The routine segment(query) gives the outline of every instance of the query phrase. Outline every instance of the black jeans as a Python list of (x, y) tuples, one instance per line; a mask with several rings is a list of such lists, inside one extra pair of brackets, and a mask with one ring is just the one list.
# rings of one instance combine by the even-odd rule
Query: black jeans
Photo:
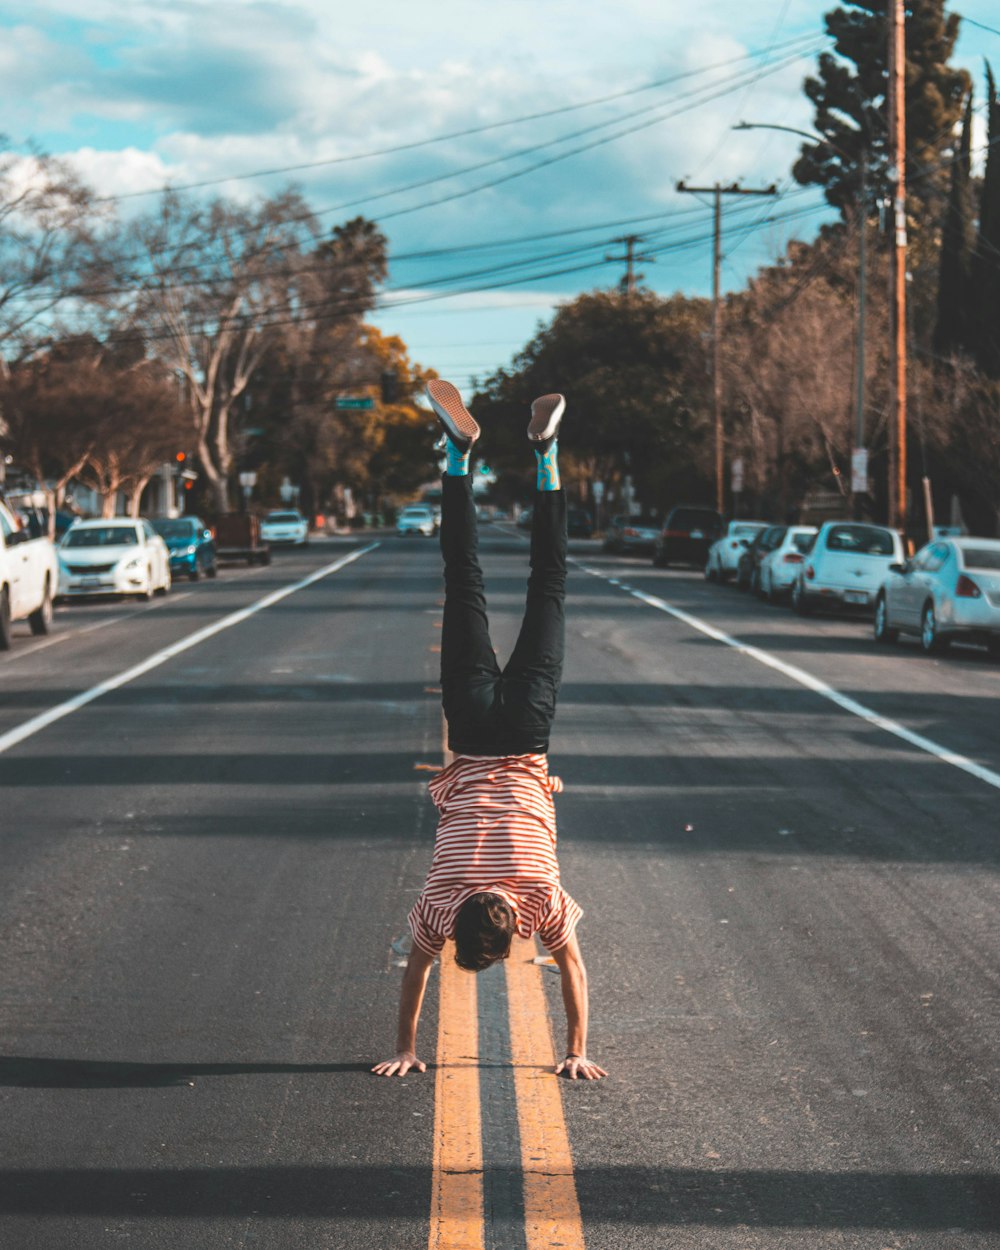
[(442, 637), (441, 672), (442, 699), (449, 732), (449, 748), (458, 755), (509, 755), (547, 752), (562, 670), (565, 642), (566, 528), (566, 501), (564, 491), (535, 492), (526, 609), (519, 637), (506, 667), (501, 671), (490, 639), (482, 571), (478, 559), (478, 528), (470, 476), (444, 476), (442, 494), (441, 549), (444, 557), (446, 593)]

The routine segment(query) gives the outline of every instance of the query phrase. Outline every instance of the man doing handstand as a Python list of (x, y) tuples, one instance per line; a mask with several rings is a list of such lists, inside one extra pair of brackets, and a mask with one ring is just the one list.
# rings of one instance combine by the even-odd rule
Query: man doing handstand
[(446, 430), (447, 466), (442, 485), (441, 541), (446, 587), (441, 650), (441, 688), (453, 762), (430, 783), (430, 793), (440, 813), (431, 868), (423, 890), (408, 919), (414, 943), (402, 981), (396, 1055), (372, 1070), (388, 1077), (427, 1068), (416, 1054), (416, 1030), (430, 970), (446, 939), (454, 939), (458, 966), (476, 973), (508, 957), (513, 936), (539, 936), (559, 967), (567, 1019), (567, 1051), (555, 1070), (572, 1078), (597, 1079), (608, 1074), (586, 1056), (588, 1002), (586, 972), (574, 930), (583, 911), (560, 885), (553, 792), (562, 789), (558, 778), (549, 775), (547, 753), (563, 664), (566, 567), (566, 503), (559, 476), (556, 439), (565, 404), (562, 395), (548, 395), (534, 401), (528, 434), (537, 462), (526, 611), (519, 636), (506, 668), (501, 671), (490, 640), (469, 463), (480, 429), (451, 383), (435, 379), (428, 384), (428, 397)]

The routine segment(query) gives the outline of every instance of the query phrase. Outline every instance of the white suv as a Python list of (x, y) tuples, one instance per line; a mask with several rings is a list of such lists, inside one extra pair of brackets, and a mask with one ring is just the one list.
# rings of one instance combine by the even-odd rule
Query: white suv
[(430, 506), (421, 504), (404, 507), (398, 515), (396, 523), (396, 533), (401, 536), (415, 533), (419, 533), (427, 537), (432, 537), (436, 529), (434, 514)]
[(27, 618), (33, 634), (48, 634), (52, 617), (52, 603), (57, 590), (58, 570), (54, 547), (46, 537), (32, 538), (29, 530), (21, 528), (14, 514), (0, 502), (0, 651), (11, 647), (11, 621)]
[(303, 546), (308, 543), (309, 527), (306, 518), (297, 510), (276, 510), (267, 514), (261, 522), (260, 530), (262, 541), (271, 544), (286, 544)]
[(877, 595), (893, 563), (901, 563), (904, 558), (902, 540), (897, 532), (887, 527), (857, 522), (826, 522), (821, 527), (792, 590), (792, 605), (803, 616), (820, 607), (872, 610)]

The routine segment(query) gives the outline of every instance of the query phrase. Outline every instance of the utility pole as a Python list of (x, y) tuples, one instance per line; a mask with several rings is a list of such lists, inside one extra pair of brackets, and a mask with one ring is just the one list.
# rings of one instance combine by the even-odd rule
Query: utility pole
[(905, 181), (906, 130), (905, 125), (905, 21), (904, 0), (887, 0), (887, 22), (889, 46), (887, 95), (888, 99), (890, 160), (888, 172), (891, 194), (893, 240), (891, 248), (890, 304), (892, 309), (890, 387), (890, 477), (889, 486), (890, 524), (904, 532), (907, 521), (907, 449), (906, 442), (907, 408), (906, 281), (907, 244)]
[(635, 263), (640, 262), (651, 263), (655, 262), (655, 257), (648, 255), (637, 255), (635, 251), (636, 245), (643, 241), (641, 236), (635, 235), (629, 235), (615, 239), (614, 242), (623, 245), (625, 249), (625, 256), (605, 256), (607, 262), (622, 263), (626, 264), (626, 275), (621, 284), (626, 296), (630, 297), (634, 294), (637, 280), (641, 279), (643, 275), (635, 273)]
[[(856, 519), (861, 519), (861, 500), (862, 490), (857, 489), (855, 466), (863, 467), (867, 479), (867, 456), (865, 452), (866, 423), (865, 419), (866, 315), (867, 270), (866, 241), (868, 219), (867, 164), (867, 147), (862, 147), (860, 155), (860, 183), (857, 213), (857, 222), (859, 234), (859, 260), (857, 294), (857, 325), (855, 359), (856, 376), (855, 381), (855, 427), (854, 446), (855, 456), (852, 460), (852, 476), (853, 514)], [(860, 465), (857, 458), (860, 453)]]
[(725, 512), (724, 449), (724, 434), (722, 408), (721, 343), (722, 196), (726, 195), (747, 196), (773, 196), (777, 194), (776, 185), (761, 189), (747, 189), (735, 183), (725, 187), (717, 183), (710, 187), (690, 187), (682, 180), (677, 185), (678, 192), (702, 195), (711, 194), (714, 198), (713, 275), (713, 398), (715, 433), (716, 510), (721, 514)]

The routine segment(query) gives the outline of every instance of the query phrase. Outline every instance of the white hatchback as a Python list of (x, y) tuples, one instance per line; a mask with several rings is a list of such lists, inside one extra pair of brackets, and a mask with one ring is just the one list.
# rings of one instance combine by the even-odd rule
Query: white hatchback
[(307, 520), (300, 512), (293, 510), (282, 510), (269, 512), (261, 521), (260, 529), (261, 539), (266, 543), (279, 545), (284, 544), (305, 546), (308, 542), (309, 527)]
[(760, 563), (758, 574), (758, 582), (761, 594), (773, 603), (781, 596), (790, 593), (812, 547), (817, 531), (815, 526), (788, 526), (779, 545), (765, 554)]
[(166, 594), (171, 586), (169, 552), (163, 540), (145, 519), (112, 518), (99, 520), (82, 520), (75, 522), (65, 534), (58, 548), (59, 570), (59, 596), (78, 597), (90, 595), (132, 595), (148, 600), (154, 593)]
[(711, 581), (725, 581), (735, 576), (741, 557), (758, 533), (768, 527), (768, 522), (746, 521), (731, 521), (724, 535), (713, 543), (708, 552), (705, 568), (705, 577)]
[(1000, 655), (1000, 540), (963, 537), (937, 540), (924, 547), (912, 560), (892, 565), (876, 600), (874, 630), (876, 641), (892, 644), (900, 632), (917, 635), (924, 653), (931, 654), (943, 650), (951, 641), (960, 640), (988, 645), (991, 652)]
[(902, 563), (904, 556), (902, 541), (898, 533), (887, 527), (858, 522), (826, 522), (820, 528), (810, 552), (792, 588), (792, 605), (802, 616), (820, 607), (871, 610), (892, 563)]

